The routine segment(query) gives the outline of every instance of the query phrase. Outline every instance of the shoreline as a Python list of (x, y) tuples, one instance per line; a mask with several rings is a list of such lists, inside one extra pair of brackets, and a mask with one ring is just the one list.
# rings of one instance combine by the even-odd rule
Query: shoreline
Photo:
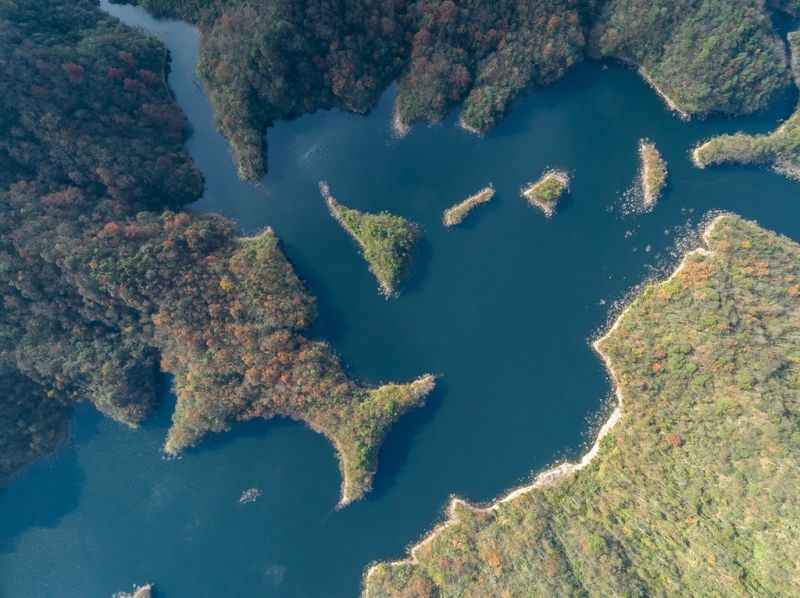
[[(456, 508), (461, 505), (479, 512), (487, 513), (500, 510), (501, 505), (540, 488), (556, 482), (589, 465), (599, 452), (600, 442), (622, 419), (624, 396), (615, 371), (609, 359), (601, 350), (600, 344), (616, 330), (625, 315), (634, 303), (632, 298), (628, 304), (618, 315), (611, 326), (603, 335), (592, 341), (591, 346), (604, 363), (613, 384), (617, 405), (599, 431), (593, 444), (578, 462), (567, 461), (538, 473), (531, 484), (521, 486), (512, 490), (487, 506), (472, 505), (465, 500), (457, 497), (452, 498), (446, 510), (446, 519), (434, 527), (418, 542), (410, 546), (407, 557), (403, 559), (383, 562), (389, 566), (398, 566), (419, 564), (415, 553), (434, 540), (439, 533), (456, 522)], [(706, 247), (699, 246), (685, 253), (678, 266), (667, 278), (645, 284), (640, 292), (652, 285), (660, 285), (670, 281), (681, 272), (693, 254), (712, 255), (708, 248), (708, 237), (721, 219), (727, 216), (727, 211), (717, 215), (705, 226), (700, 238)], [(362, 590), (367, 588), (369, 578), (380, 563), (375, 562), (369, 565), (362, 582)]]
[(666, 104), (668, 108), (679, 116), (681, 120), (687, 121), (691, 120), (691, 114), (680, 108), (674, 100), (670, 97), (659, 87), (642, 66), (637, 65), (634, 63), (628, 63), (636, 68), (637, 72), (662, 100)]
[(271, 226), (267, 225), (264, 229), (259, 232), (252, 235), (246, 236), (238, 236), (234, 237), (236, 242), (244, 243), (259, 240), (265, 236), (270, 235), (274, 235), (274, 231)]
[(692, 149), (690, 154), (692, 165), (699, 169), (703, 169), (707, 166), (700, 160), (699, 155), (700, 151), (710, 143), (710, 140), (707, 140), (696, 146)]

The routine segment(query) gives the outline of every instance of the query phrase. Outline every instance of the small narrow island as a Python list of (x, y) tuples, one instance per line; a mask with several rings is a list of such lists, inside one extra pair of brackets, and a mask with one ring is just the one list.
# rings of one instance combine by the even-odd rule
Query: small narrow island
[(646, 139), (642, 139), (639, 143), (639, 154), (641, 165), (640, 173), (642, 194), (642, 199), (645, 210), (651, 210), (660, 197), (666, 183), (667, 173), (667, 164), (656, 147), (654, 143)]
[(152, 598), (153, 594), (153, 584), (149, 583), (141, 586), (134, 586), (133, 591), (129, 593), (123, 592), (119, 592), (114, 594), (111, 598)]
[(487, 203), (495, 196), (495, 190), (491, 184), (482, 189), (477, 193), (468, 197), (467, 199), (445, 210), (443, 217), (443, 222), (446, 227), (450, 227), (460, 224), (472, 210), (481, 204)]
[(555, 211), (558, 202), (562, 195), (569, 190), (569, 176), (565, 171), (557, 170), (549, 170), (543, 174), (541, 178), (537, 181), (524, 187), (521, 191), (521, 195), (528, 200), (531, 205), (540, 209), (548, 218), (552, 216)]
[(324, 180), (319, 185), (321, 193), (326, 202), (331, 214), (359, 245), (372, 273), (378, 280), (382, 294), (388, 297), (398, 296), (398, 289), (411, 269), (414, 246), (421, 235), (419, 225), (385, 211), (375, 214), (362, 212), (340, 205), (330, 193), (329, 186)]

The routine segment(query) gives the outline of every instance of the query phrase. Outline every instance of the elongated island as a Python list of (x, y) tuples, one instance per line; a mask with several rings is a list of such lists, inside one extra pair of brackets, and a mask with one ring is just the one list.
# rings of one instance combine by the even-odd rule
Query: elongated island
[(449, 208), (444, 212), (443, 219), (444, 225), (448, 227), (454, 226), (461, 223), (467, 216), (470, 212), (480, 205), (487, 203), (495, 196), (495, 190), (491, 184), (482, 189), (477, 193), (470, 196), (461, 202)]
[(646, 139), (642, 139), (639, 143), (640, 172), (639, 176), (640, 180), (642, 197), (642, 203), (645, 210), (651, 210), (660, 197), (666, 184), (667, 174), (667, 164), (656, 147), (654, 143)]
[(619, 402), (591, 450), (577, 464), (566, 463), (538, 475), (530, 486), (519, 488), (492, 505), (480, 508), (455, 499), (448, 508), (448, 519), (412, 548), (407, 560), (371, 565), (364, 578), (364, 597), (437, 596), (800, 595), (800, 504), (794, 493), (800, 481), (800, 245), (728, 213), (714, 219), (704, 232), (705, 246), (690, 252), (670, 278), (641, 290), (595, 347), (608, 367)]

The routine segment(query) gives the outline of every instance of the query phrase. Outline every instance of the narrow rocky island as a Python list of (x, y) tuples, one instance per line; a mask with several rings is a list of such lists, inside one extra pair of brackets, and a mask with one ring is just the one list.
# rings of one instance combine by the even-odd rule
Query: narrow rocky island
[(133, 591), (129, 593), (123, 592), (119, 592), (114, 594), (111, 598), (153, 598), (153, 584), (147, 584), (140, 586), (135, 586)]
[(640, 180), (643, 206), (645, 210), (651, 210), (660, 197), (666, 184), (667, 174), (667, 164), (656, 147), (654, 143), (646, 139), (642, 139), (639, 143), (640, 173)]
[(443, 222), (445, 226), (450, 227), (461, 223), (473, 209), (482, 204), (488, 203), (495, 196), (495, 191), (491, 184), (472, 196), (446, 210), (443, 216)]
[[(735, 164), (752, 164), (770, 168), (780, 174), (796, 180), (800, 180), (800, 105), (793, 114), (773, 132), (760, 135), (751, 135), (743, 133), (713, 137), (694, 148), (692, 152), (692, 162), (699, 168), (727, 163)], [(800, 31), (794, 31), (787, 36), (791, 50), (795, 84), (800, 88)]]
[(358, 244), (370, 270), (379, 282), (381, 292), (387, 297), (397, 297), (399, 288), (411, 270), (414, 247), (421, 234), (419, 226), (403, 218), (384, 211), (376, 214), (362, 212), (344, 206), (338, 203), (331, 194), (327, 182), (320, 181), (320, 191), (333, 217)]
[(364, 596), (435, 596), (800, 595), (800, 505), (790, 490), (800, 485), (800, 411), (797, 400), (800, 382), (800, 245), (732, 215), (723, 215), (705, 229), (706, 246), (689, 253), (671, 277), (640, 292), (605, 336), (595, 343), (615, 383), (619, 405), (593, 448), (579, 464), (566, 464), (539, 475), (534, 483), (483, 509), (455, 499), (450, 507), (448, 520), (412, 549), (408, 560), (371, 566), (365, 577)]
[(543, 174), (539, 180), (524, 187), (521, 191), (521, 195), (533, 206), (539, 209), (549, 218), (554, 214), (559, 200), (562, 196), (569, 188), (569, 176), (565, 171), (555, 170), (549, 170)]

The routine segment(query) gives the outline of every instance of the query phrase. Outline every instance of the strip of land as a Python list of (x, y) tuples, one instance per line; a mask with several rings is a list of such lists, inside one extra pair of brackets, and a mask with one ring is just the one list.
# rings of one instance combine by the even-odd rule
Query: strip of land
[[(800, 180), (800, 105), (793, 114), (774, 131), (766, 134), (754, 135), (739, 133), (714, 137), (696, 146), (691, 153), (693, 163), (697, 168), (728, 163), (733, 164), (752, 164), (770, 168), (780, 174), (796, 180)], [(800, 87), (800, 71), (798, 67), (800, 60), (800, 31), (789, 33), (788, 39), (792, 54), (792, 64), (795, 82)]]
[(493, 187), (489, 185), (470, 197), (446, 210), (443, 216), (443, 222), (445, 226), (450, 227), (461, 223), (473, 209), (482, 204), (487, 203), (494, 197), (495, 191)]
[(666, 183), (667, 173), (667, 164), (660, 154), (654, 143), (644, 139), (639, 142), (640, 174), (642, 190), (642, 199), (645, 210), (650, 210), (655, 204), (660, 197)]

